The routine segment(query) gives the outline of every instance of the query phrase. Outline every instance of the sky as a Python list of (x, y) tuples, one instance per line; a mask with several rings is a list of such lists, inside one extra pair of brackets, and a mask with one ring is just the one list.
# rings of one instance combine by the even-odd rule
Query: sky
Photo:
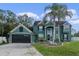
[[(49, 3), (3, 3), (1, 4), (0, 2), (0, 9), (6, 10), (10, 10), (14, 12), (15, 14), (19, 15), (28, 14), (28, 16), (30, 16), (34, 17), (38, 19), (41, 19), (46, 12), (44, 10), (45, 7), (51, 4)], [(75, 3), (66, 3), (68, 4), (64, 3), (67, 5), (69, 12), (70, 10), (73, 14), (72, 18), (71, 19), (67, 17), (66, 21), (67, 20), (70, 24), (71, 23), (73, 29), (76, 29), (74, 30), (79, 31), (79, 4)]]

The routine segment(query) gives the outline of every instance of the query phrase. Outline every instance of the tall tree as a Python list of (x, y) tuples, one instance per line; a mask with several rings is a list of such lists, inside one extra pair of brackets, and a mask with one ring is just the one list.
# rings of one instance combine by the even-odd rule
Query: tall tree
[(1, 34), (3, 37), (4, 29), (4, 19), (5, 21), (4, 17), (5, 19), (4, 13), (5, 11), (1, 9), (0, 10), (0, 17), (1, 29)]
[(25, 25), (26, 26), (28, 26), (28, 16), (25, 14), (23, 15), (18, 16), (19, 22)]
[[(46, 7), (45, 10), (50, 10), (52, 11), (46, 14), (48, 16), (52, 16), (52, 17), (54, 20), (54, 31), (53, 44), (56, 38), (55, 34), (56, 35), (55, 31), (56, 32), (55, 26), (56, 28), (55, 24), (56, 26), (55, 22), (56, 24), (55, 20), (56, 21), (55, 19), (58, 19), (58, 39), (60, 43), (60, 21), (63, 21), (65, 20), (66, 16), (72, 17), (70, 16), (72, 16), (72, 12), (68, 11), (67, 6), (66, 5), (54, 3), (54, 4), (51, 5)], [(52, 19), (51, 18), (51, 20), (52, 20)], [(63, 20), (61, 20), (61, 19), (62, 19)]]
[(14, 24), (15, 24), (17, 20), (16, 19), (16, 14), (13, 12), (9, 10), (7, 10), (6, 13), (7, 19), (6, 17), (7, 22)]
[(16, 15), (15, 13), (10, 10), (5, 10), (5, 19), (6, 23), (4, 25), (4, 30), (5, 28), (4, 33), (5, 34), (9, 33), (9, 31), (11, 31), (15, 26), (17, 22)]
[(23, 15), (18, 16), (19, 22), (23, 24), (28, 27), (31, 26), (32, 26), (32, 21), (35, 20), (31, 17), (29, 17), (25, 14)]

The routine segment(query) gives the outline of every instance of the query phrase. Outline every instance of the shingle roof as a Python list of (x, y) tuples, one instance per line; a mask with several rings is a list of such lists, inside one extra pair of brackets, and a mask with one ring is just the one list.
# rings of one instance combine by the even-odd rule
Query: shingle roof
[(35, 20), (34, 25), (36, 25), (40, 22), (42, 21), (36, 21)]

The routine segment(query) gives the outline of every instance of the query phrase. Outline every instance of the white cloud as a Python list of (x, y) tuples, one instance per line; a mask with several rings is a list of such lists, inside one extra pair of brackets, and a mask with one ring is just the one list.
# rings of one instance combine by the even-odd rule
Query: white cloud
[(79, 17), (76, 10), (75, 9), (71, 9), (71, 11), (73, 14), (72, 18), (70, 19), (74, 19), (73, 20)]
[(69, 20), (69, 19), (72, 20), (77, 19), (79, 16), (77, 15), (77, 11), (74, 9), (70, 9), (67, 11), (71, 11), (73, 15), (71, 19), (69, 17), (65, 17), (68, 18), (65, 20)]
[(77, 14), (76, 10), (74, 9), (70, 9), (67, 11), (71, 11), (74, 15)]
[(41, 20), (47, 13), (51, 12), (51, 10), (47, 10), (47, 11), (41, 14), (40, 16)]
[[(78, 15), (76, 10), (74, 9), (70, 9), (67, 11), (71, 11), (73, 14), (72, 18), (70, 19), (68, 16), (66, 20), (72, 25), (72, 27), (77, 29), (78, 30), (77, 28), (79, 24), (79, 15)], [(42, 20), (45, 15), (46, 14), (52, 10), (47, 10), (47, 11), (43, 13), (39, 16), (37, 14), (30, 12), (23, 12), (16, 15), (22, 15), (27, 14), (29, 16), (27, 17), (32, 17), (36, 20)]]
[[(76, 10), (74, 9), (70, 9), (67, 11), (71, 11), (73, 15), (71, 19), (69, 17), (65, 17), (68, 19), (66, 19), (72, 26), (72, 28), (76, 28), (74, 29), (78, 30), (79, 21), (79, 17)], [(51, 11), (52, 10), (49, 10), (44, 13), (42, 13), (40, 17), (41, 17), (41, 20), (45, 15), (45, 14)]]
[(77, 29), (75, 30), (79, 31), (78, 28), (79, 30), (79, 15), (78, 15), (76, 10), (74, 9), (69, 9), (69, 12), (70, 10), (73, 14), (72, 18), (71, 19), (67, 17), (67, 19), (66, 19), (72, 26), (72, 28)]
[(79, 24), (79, 19), (75, 20), (71, 21), (73, 20), (69, 21), (72, 25)]
[(26, 14), (28, 17), (32, 17), (36, 20), (40, 20), (39, 16), (37, 14), (30, 12), (23, 12), (18, 14), (17, 15), (17, 16)]
[(70, 9), (67, 11), (71, 11), (73, 15), (71, 19), (68, 17), (66, 17), (66, 20), (73, 24), (74, 24), (78, 23), (79, 19), (79, 17), (76, 10), (74, 9)]

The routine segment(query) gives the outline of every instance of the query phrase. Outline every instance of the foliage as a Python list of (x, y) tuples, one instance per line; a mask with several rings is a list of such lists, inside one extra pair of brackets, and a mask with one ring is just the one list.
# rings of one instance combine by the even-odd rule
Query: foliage
[(18, 16), (19, 22), (20, 23), (21, 23), (28, 27), (33, 25), (33, 23), (34, 19), (32, 17), (28, 17), (27, 14), (23, 14), (25, 15), (20, 15)]
[(18, 23), (16, 21), (16, 17), (15, 13), (9, 10), (4, 10), (0, 9), (0, 35), (4, 35), (5, 33), (5, 35), (9, 33), (9, 31), (13, 28), (14, 24)]
[[(63, 24), (66, 18), (66, 16), (69, 16), (71, 18), (73, 14), (72, 13), (71, 11), (68, 11), (67, 6), (63, 4), (55, 3), (51, 5), (50, 5), (45, 8), (45, 11), (50, 10), (52, 10), (50, 12), (46, 13), (46, 15), (45, 16), (43, 21), (45, 22), (47, 20), (45, 18), (48, 17), (49, 17), (51, 22), (53, 21), (54, 23), (53, 38), (53, 44), (55, 42), (56, 38), (56, 31), (55, 27), (57, 26), (58, 28), (58, 40), (60, 43), (60, 25), (64, 26), (63, 25)], [(56, 26), (56, 21), (59, 21), (58, 22)], [(56, 19), (57, 19), (58, 20), (56, 20)], [(61, 21), (62, 21), (62, 22), (61, 23)]]
[(32, 26), (32, 21), (35, 20), (31, 17), (28, 17), (26, 14), (22, 16), (18, 16), (13, 12), (10, 10), (4, 10), (0, 9), (0, 35), (7, 35), (16, 25), (20, 23), (25, 24), (23, 25), (30, 27), (28, 26)]
[(4, 29), (7, 29), (5, 30), (4, 31), (4, 35), (6, 35), (15, 27), (15, 23), (14, 25), (11, 23), (6, 23), (8, 24), (4, 25)]
[(78, 32), (74, 34), (75, 37), (79, 37), (79, 32)]
[[(61, 19), (65, 20), (66, 16), (72, 17), (73, 13), (72, 15), (72, 12), (67, 10), (67, 6), (63, 4), (55, 3), (51, 5), (50, 5), (45, 8), (45, 12), (47, 10), (52, 10), (50, 12), (45, 15), (48, 15), (44, 17), (50, 16), (51, 17), (52, 15), (52, 18), (55, 18), (53, 19), (58, 18), (58, 20), (62, 20)], [(51, 18), (51, 20), (52, 20), (52, 19)]]

